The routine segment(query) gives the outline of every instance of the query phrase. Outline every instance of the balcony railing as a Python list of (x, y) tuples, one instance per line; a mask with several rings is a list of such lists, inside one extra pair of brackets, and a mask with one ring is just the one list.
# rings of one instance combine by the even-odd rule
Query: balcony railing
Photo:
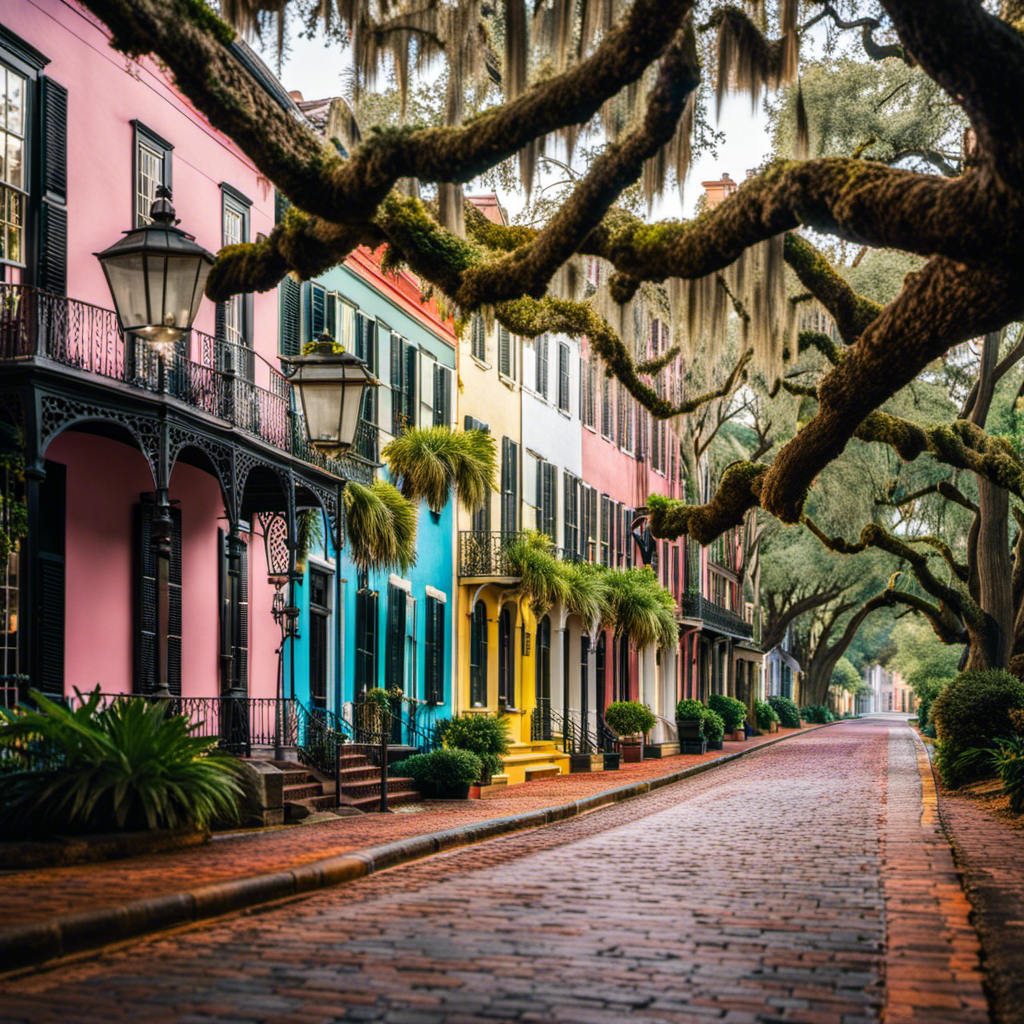
[(502, 577), (511, 577), (517, 575), (513, 571), (508, 559), (508, 548), (516, 539), (519, 534), (506, 532), (460, 531), (459, 538), (459, 574), (463, 577), (489, 576)]
[(701, 620), (711, 628), (738, 638), (751, 639), (754, 627), (739, 615), (712, 602), (698, 593), (690, 591), (680, 595), (680, 611), (685, 618)]
[[(14, 360), (36, 356), (182, 402), (199, 411), (225, 421), (256, 438), (337, 476), (352, 477), (351, 468), (320, 453), (308, 443), (301, 414), (292, 412), (291, 386), (277, 368), (251, 349), (191, 330), (171, 357), (161, 360), (147, 343), (124, 337), (114, 311), (21, 285), (0, 283), (0, 360)], [(372, 464), (378, 461), (377, 427), (362, 421), (351, 456)]]

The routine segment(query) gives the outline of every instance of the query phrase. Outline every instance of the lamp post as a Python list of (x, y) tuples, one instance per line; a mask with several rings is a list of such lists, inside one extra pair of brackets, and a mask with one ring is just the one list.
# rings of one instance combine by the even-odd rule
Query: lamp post
[[(152, 345), (160, 357), (161, 383), (164, 359), (173, 353), (175, 344), (192, 327), (215, 256), (194, 241), (194, 237), (178, 228), (169, 188), (160, 185), (150, 211), (151, 223), (124, 232), (124, 237), (96, 255), (102, 265), (124, 335), (141, 338)], [(156, 556), (157, 586), (156, 616), (157, 626), (157, 661), (153, 697), (171, 697), (168, 682), (169, 576), (172, 524), (167, 480), (157, 480), (151, 542)]]
[(300, 356), (281, 360), (292, 369), (288, 378), (298, 393), (309, 441), (315, 448), (329, 454), (336, 454), (348, 450), (354, 442), (362, 408), (365, 388), (379, 384), (363, 360), (348, 352), (325, 332)]

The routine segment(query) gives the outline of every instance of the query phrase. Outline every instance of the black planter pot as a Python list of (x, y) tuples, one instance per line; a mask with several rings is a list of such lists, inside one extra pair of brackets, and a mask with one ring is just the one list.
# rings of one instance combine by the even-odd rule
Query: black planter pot
[(468, 800), (471, 783), (452, 785), (438, 783), (435, 786), (435, 799), (461, 800)]
[(605, 752), (603, 756), (604, 760), (603, 766), (605, 770), (618, 770), (620, 767), (620, 756), (619, 752)]
[(723, 750), (723, 741), (721, 740), (713, 741), (715, 740), (708, 740), (706, 745), (708, 750)]

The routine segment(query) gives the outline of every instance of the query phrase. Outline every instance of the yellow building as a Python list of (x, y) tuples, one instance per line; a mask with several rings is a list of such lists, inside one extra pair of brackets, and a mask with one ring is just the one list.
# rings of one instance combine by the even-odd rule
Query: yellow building
[[(568, 771), (569, 756), (557, 750), (551, 740), (532, 741), (536, 730), (536, 663), (537, 623), (525, 600), (515, 593), (519, 579), (510, 575), (505, 553), (506, 544), (522, 527), (523, 473), (521, 377), (523, 342), (498, 325), (488, 323), (475, 314), (459, 345), (458, 422), (464, 429), (488, 429), (498, 447), (500, 490), (472, 514), (459, 508), (456, 571), (458, 578), (458, 672), (456, 711), (475, 713), (501, 713), (509, 720), (513, 746), (505, 761), (507, 782), (515, 783)], [(495, 196), (473, 198), (484, 213), (500, 223), (504, 218)]]

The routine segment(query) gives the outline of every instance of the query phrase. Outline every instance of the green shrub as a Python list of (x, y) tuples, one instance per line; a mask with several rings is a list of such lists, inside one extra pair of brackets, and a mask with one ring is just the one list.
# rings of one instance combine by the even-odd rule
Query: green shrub
[(732, 732), (743, 728), (748, 709), (743, 702), (735, 698), (720, 694), (711, 694), (708, 699), (708, 706), (722, 717), (727, 732)]
[(991, 762), (1003, 784), (1003, 792), (1009, 797), (1011, 810), (1016, 813), (1024, 812), (1024, 739), (1020, 736), (1016, 736), (999, 744), (992, 753)]
[(920, 680), (914, 683), (913, 687), (917, 701), (918, 726), (923, 732), (927, 731), (930, 721), (930, 711), (932, 703), (945, 686), (949, 680), (944, 678)]
[(705, 738), (710, 742), (721, 742), (724, 736), (725, 730), (725, 724), (723, 719), (720, 714), (712, 709), (709, 708), (705, 710), (703, 729)]
[(5, 775), (0, 794), (0, 817), (14, 834), (45, 834), (64, 831), (86, 832), (191, 827), (206, 828), (212, 819), (237, 820), (241, 787), (239, 762), (229, 755), (215, 749), (216, 739), (189, 735), (201, 726), (192, 726), (181, 716), (167, 714), (169, 702), (134, 699), (117, 700), (101, 709), (98, 689), (72, 711), (31, 690), (37, 709), (0, 710), (0, 751), (23, 763), (24, 769)]
[(1024, 683), (1004, 670), (963, 672), (944, 687), (931, 704), (930, 713), (938, 738), (936, 765), (945, 783), (953, 788), (982, 775), (984, 767), (961, 757), (969, 748), (991, 749), (996, 740), (1009, 737), (1013, 731), (1009, 712), (1024, 708)]
[(606, 724), (621, 736), (645, 734), (656, 725), (657, 718), (646, 705), (633, 701), (618, 701), (610, 704), (605, 711), (604, 716)]
[(779, 722), (779, 716), (775, 709), (767, 701), (755, 700), (755, 714), (758, 728), (762, 731), (770, 731), (771, 723), (775, 722)]
[(825, 705), (809, 705), (800, 709), (799, 714), (805, 721), (815, 724), (824, 724), (834, 721), (835, 717), (831, 710)]
[(483, 765), (480, 757), (470, 751), (453, 748), (440, 748), (432, 752), (413, 756), (390, 766), (388, 773), (394, 777), (412, 777), (416, 782), (448, 787), (472, 784), (480, 778)]
[(799, 727), (800, 723), (799, 709), (791, 699), (780, 695), (768, 696), (768, 702), (778, 715), (781, 725), (788, 728)]
[(695, 719), (701, 723), (701, 730), (703, 734), (703, 725), (707, 710), (703, 703), (695, 699), (683, 699), (676, 704), (675, 717), (677, 721), (684, 720), (693, 720)]
[(470, 751), (479, 755), (500, 755), (509, 753), (510, 743), (509, 725), (506, 718), (496, 715), (473, 713), (463, 713), (447, 722), (439, 733), (444, 746)]

